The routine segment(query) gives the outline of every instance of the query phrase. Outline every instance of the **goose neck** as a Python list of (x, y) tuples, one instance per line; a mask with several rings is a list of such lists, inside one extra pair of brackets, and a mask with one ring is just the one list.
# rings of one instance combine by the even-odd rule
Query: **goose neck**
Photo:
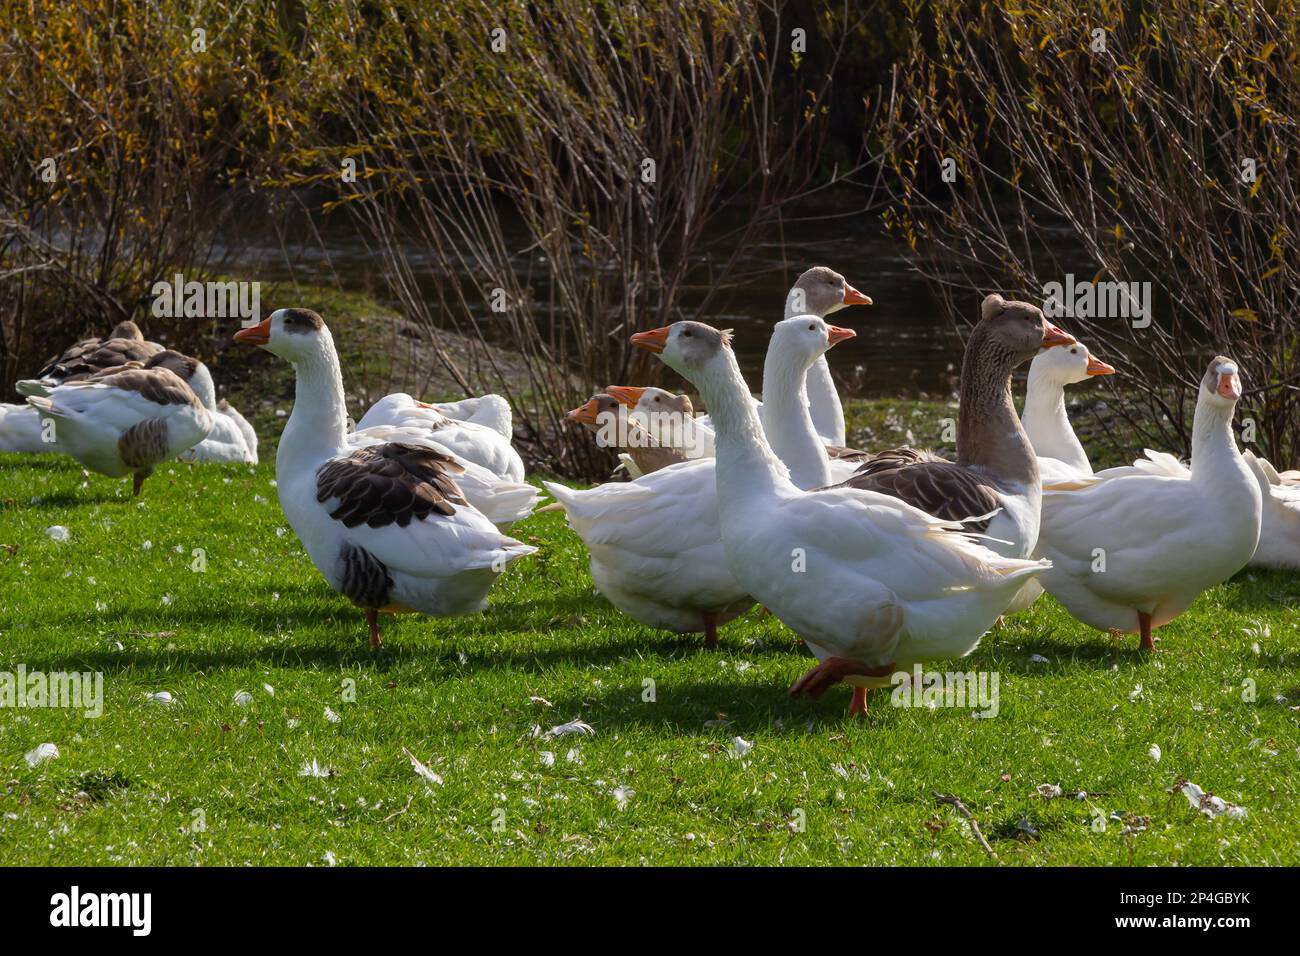
[(825, 447), (816, 431), (810, 408), (806, 374), (811, 375), (806, 361), (769, 346), (764, 368), (762, 425), (771, 449), (789, 470), (791, 479), (797, 487), (806, 490), (827, 486), (831, 481), (829, 460)]
[(1088, 473), (1092, 472), (1090, 462), (1070, 423), (1066, 409), (1064, 384), (1039, 368), (1030, 366), (1022, 424), (1035, 453), (1039, 456), (1057, 459), (1074, 468)]
[(720, 491), (719, 501), (725, 507), (727, 503), (796, 489), (790, 480), (789, 471), (773, 451), (767, 440), (747, 387), (733, 354), (728, 348), (698, 378), (697, 385), (709, 409), (715, 434), (717, 480)]
[(1036, 456), (1015, 409), (1011, 389), (1011, 374), (1014, 358), (1011, 352), (986, 339), (977, 327), (967, 347), (962, 369), (957, 445), (957, 460), (960, 465), (981, 467), (1001, 480), (1036, 485), (1039, 479)]
[(296, 381), (295, 402), (278, 447), (277, 463), (312, 461), (335, 454), (345, 445), (347, 432), (347, 413), (340, 365), (332, 341), (327, 339), (323, 348), (310, 356), (295, 361)]

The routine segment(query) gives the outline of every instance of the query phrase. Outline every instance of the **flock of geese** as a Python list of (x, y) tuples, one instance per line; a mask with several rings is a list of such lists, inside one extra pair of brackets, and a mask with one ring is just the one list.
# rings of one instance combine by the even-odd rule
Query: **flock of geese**
[[(815, 267), (796, 280), (767, 349), (760, 402), (750, 393), (726, 332), (690, 320), (630, 336), (696, 387), (710, 414), (696, 417), (690, 398), (653, 387), (609, 386), (567, 417), (618, 447), (628, 478), (585, 489), (541, 483), (589, 551), (593, 583), (617, 609), (646, 626), (703, 635), (714, 647), (719, 627), (760, 603), (804, 641), (819, 662), (789, 689), (816, 697), (841, 681), (853, 687), (850, 713), (865, 712), (866, 691), (919, 664), (965, 656), (1002, 616), (1025, 609), (1047, 590), (1079, 621), (1113, 633), (1139, 633), (1143, 650), (1154, 650), (1152, 631), (1183, 613), (1200, 593), (1250, 564), (1300, 570), (1300, 473), (1282, 473), (1236, 444), (1231, 425), (1243, 385), (1235, 361), (1217, 355), (1204, 371), (1195, 412), (1191, 461), (1149, 450), (1131, 466), (1095, 472), (1066, 415), (1065, 387), (1115, 371), (1031, 304), (988, 295), (967, 344), (962, 368), (955, 461), (912, 447), (867, 452), (846, 447), (844, 412), (824, 354), (855, 332), (826, 322), (827, 315), (872, 301), (827, 267)], [(512, 443), (511, 406), (496, 394), (435, 406), (398, 393), (381, 399), (352, 428), (333, 338), (319, 315), (307, 309), (282, 309), (234, 336), (293, 364), (297, 394), (276, 453), (277, 492), (287, 520), (328, 584), (364, 611), (372, 644), (379, 645), (381, 611), (454, 616), (482, 610), (493, 582), (511, 563), (537, 550), (507, 534), (511, 524), (535, 512), (541, 498)], [(72, 347), (19, 387), (27, 404), (0, 407), (0, 450), (66, 453), (94, 472), (133, 477), (135, 494), (156, 465), (169, 458), (257, 462), (257, 439), (247, 421), (216, 395), (204, 364), (151, 342), (130, 322)], [(1023, 420), (1013, 402), (1012, 370), (1031, 360)]]

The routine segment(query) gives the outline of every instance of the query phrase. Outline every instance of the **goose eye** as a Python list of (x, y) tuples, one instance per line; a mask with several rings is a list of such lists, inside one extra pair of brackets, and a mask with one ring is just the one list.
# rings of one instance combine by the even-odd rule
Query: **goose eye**
[(685, 337), (690, 337), (692, 333), (688, 330), (683, 330), (682, 335)]
[(1077, 349), (1073, 348), (1070, 350), (1072, 355), (1073, 354), (1078, 354), (1078, 353)]
[(809, 324), (808, 329), (811, 331), (815, 331), (815, 325), (814, 325)]

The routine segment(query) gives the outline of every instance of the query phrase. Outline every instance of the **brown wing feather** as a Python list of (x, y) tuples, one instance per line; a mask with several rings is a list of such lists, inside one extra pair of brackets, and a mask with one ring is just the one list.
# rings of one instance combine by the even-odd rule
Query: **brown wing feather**
[(131, 361), (143, 362), (161, 350), (158, 345), (126, 338), (92, 340), (74, 345), (36, 374), (37, 379), (51, 377), (64, 382), (81, 381), (102, 370), (124, 365)]
[(317, 500), (322, 503), (335, 498), (339, 503), (329, 515), (350, 528), (362, 524), (375, 528), (395, 523), (404, 528), (414, 519), (424, 518), (431, 514), (453, 515), (456, 505), (467, 507), (467, 503), (451, 476), (464, 470), (452, 458), (425, 447), (393, 442), (361, 449), (346, 457), (331, 459), (317, 473)]
[[(880, 453), (857, 470), (843, 485), (887, 494), (900, 499), (935, 517), (947, 520), (957, 520), (987, 514), (1001, 508), (1001, 503), (994, 489), (969, 470), (928, 452), (909, 448), (901, 448)], [(965, 524), (966, 530), (986, 532), (989, 524), (988, 520)]]

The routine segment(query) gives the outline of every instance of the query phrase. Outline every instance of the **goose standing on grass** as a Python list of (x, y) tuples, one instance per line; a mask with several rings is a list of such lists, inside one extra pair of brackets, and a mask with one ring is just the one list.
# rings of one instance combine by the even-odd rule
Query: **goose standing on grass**
[(1046, 485), (1055, 480), (1066, 480), (1091, 475), (1093, 470), (1086, 454), (1069, 421), (1065, 403), (1065, 386), (1086, 381), (1089, 377), (1114, 374), (1115, 368), (1097, 358), (1080, 342), (1048, 348), (1032, 360), (1030, 367), (1022, 422), (1026, 433), (1037, 457), (1041, 482)]
[(1193, 426), (1192, 458), (1189, 478), (1144, 474), (1082, 480), (1073, 487), (1062, 484), (1046, 490), (1040, 552), (1054, 563), (1040, 582), (1077, 619), (1101, 630), (1140, 634), (1142, 650), (1155, 650), (1151, 632), (1184, 612), (1202, 591), (1230, 577), (1250, 561), (1260, 537), (1262, 497), (1260, 483), (1237, 448), (1231, 425), (1242, 385), (1236, 362), (1220, 355), (1211, 361), (1201, 382)]
[(132, 321), (127, 320), (117, 324), (106, 338), (93, 337), (78, 342), (50, 361), (31, 379), (19, 381), (16, 385), (18, 392), (24, 396), (48, 394), (48, 390), (66, 382), (82, 380), (98, 372), (123, 366), (134, 361), (143, 363), (153, 355), (163, 350), (163, 346), (157, 343), (146, 341), (139, 327)]
[(1010, 558), (1031, 556), (1039, 534), (1041, 493), (1037, 458), (1014, 407), (1011, 388), (1012, 370), (1044, 349), (1075, 343), (1074, 338), (1049, 322), (1038, 307), (1026, 302), (1008, 301), (994, 293), (983, 300), (980, 319), (967, 341), (961, 376), (956, 463), (910, 447), (880, 453), (860, 468), (845, 484), (894, 496), (937, 518), (955, 521), (978, 515), (992, 516), (964, 527), (986, 534), (988, 547)]
[(111, 477), (133, 476), (133, 495), (138, 495), (143, 484), (157, 465), (203, 440), (212, 428), (213, 417), (187, 383), (165, 367), (145, 368), (135, 362), (126, 366), (99, 372), (79, 381), (56, 386), (43, 395), (30, 395), (26, 401), (44, 418), (53, 418), (56, 447), (91, 470)]
[(818, 696), (837, 682), (855, 685), (850, 713), (865, 713), (865, 687), (888, 685), (896, 668), (969, 654), (1025, 579), (1045, 570), (1047, 562), (1004, 558), (961, 533), (957, 523), (937, 519), (889, 495), (842, 486), (809, 492), (798, 489), (768, 443), (730, 345), (730, 335), (698, 322), (687, 322), (633, 335), (632, 343), (652, 351), (695, 385), (712, 411), (717, 446), (716, 475), (725, 561), (739, 584), (805, 640), (820, 663), (791, 686), (791, 693)]
[[(472, 400), (476, 414), (497, 424), (488, 424), (452, 418), (441, 411), (439, 406), (421, 402), (404, 393), (394, 393), (384, 397), (371, 406), (357, 425), (358, 432), (374, 426), (389, 426), (421, 429), (452, 453), (489, 470), (503, 480), (523, 482), (526, 468), (521, 457), (511, 444), (508, 434), (503, 436), (497, 427), (502, 424), (499, 402), (488, 401), (501, 396), (489, 395)], [(509, 428), (509, 410), (507, 405), (504, 427)], [(458, 403), (457, 411), (465, 411), (465, 403)]]
[(379, 612), (413, 611), (435, 616), (452, 616), (483, 610), (489, 588), (509, 564), (537, 549), (505, 536), (466, 501), (455, 481), (459, 465), (425, 445), (391, 442), (355, 449), (349, 446), (342, 375), (333, 340), (319, 315), (307, 309), (280, 309), (255, 326), (237, 332), (236, 341), (261, 347), (292, 363), (297, 377), (295, 402), (278, 447), (276, 463), (277, 491), (284, 514), (327, 582), (365, 612), (372, 646), (380, 645)]

